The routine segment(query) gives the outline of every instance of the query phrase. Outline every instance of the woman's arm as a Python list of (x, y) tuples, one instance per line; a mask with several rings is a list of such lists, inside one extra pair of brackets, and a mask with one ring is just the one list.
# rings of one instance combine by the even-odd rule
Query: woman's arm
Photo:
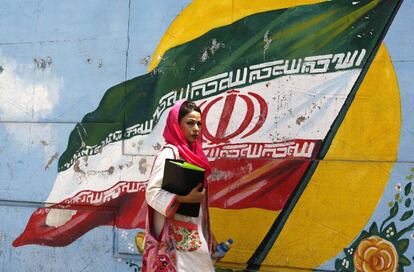
[(158, 212), (167, 217), (171, 216), (174, 212), (178, 206), (174, 204), (176, 204), (176, 199), (177, 195), (162, 189), (162, 183), (164, 171), (165, 159), (173, 159), (175, 158), (173, 150), (170, 148), (164, 148), (158, 155), (155, 161), (151, 172), (146, 191), (146, 200), (148, 204)]

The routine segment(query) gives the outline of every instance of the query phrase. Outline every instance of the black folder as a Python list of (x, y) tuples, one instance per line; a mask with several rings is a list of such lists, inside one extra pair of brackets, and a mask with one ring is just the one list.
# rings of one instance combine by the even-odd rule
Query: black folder
[[(204, 183), (204, 169), (190, 163), (180, 160), (166, 159), (163, 178), (162, 189), (166, 190), (172, 193), (179, 195), (186, 195), (195, 187), (200, 183)], [(179, 207), (176, 212), (180, 214), (185, 215), (192, 217), (198, 217), (200, 207), (200, 203), (181, 203)], [(199, 191), (203, 191), (201, 187)]]

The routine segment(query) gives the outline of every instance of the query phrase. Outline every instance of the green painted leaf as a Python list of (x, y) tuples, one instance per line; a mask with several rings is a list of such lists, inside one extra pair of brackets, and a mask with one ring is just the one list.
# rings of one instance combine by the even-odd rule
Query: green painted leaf
[(414, 175), (412, 174), (408, 176), (406, 176), (407, 181), (408, 180), (413, 180), (414, 179)]
[(387, 233), (387, 230), (390, 229), (390, 232), (394, 232), (395, 234), (397, 233), (395, 223), (393, 222), (389, 224), (382, 230), (383, 237), (386, 237)]
[(402, 221), (404, 221), (410, 218), (413, 214), (413, 210), (408, 210), (410, 211), (406, 211), (402, 216), (400, 219)]
[(339, 271), (342, 266), (342, 259), (336, 259), (335, 264), (335, 270), (338, 271)]
[(404, 192), (405, 190), (405, 196), (408, 196), (409, 192), (410, 193), (412, 185), (412, 182), (409, 182), (409, 183), (405, 185)]
[(404, 256), (400, 256), (399, 259), (399, 263), (403, 266), (407, 266), (411, 265), (411, 263), (409, 259)]
[(379, 234), (378, 226), (377, 225), (375, 221), (374, 224), (373, 222), (369, 229), (370, 234), (374, 234), (375, 235)]
[(380, 230), (382, 234), (383, 232), (385, 236), (385, 231), (384, 226), (388, 221), (394, 217), (395, 217), (398, 212), (398, 202), (394, 202), (394, 204), (393, 206), (390, 210), (390, 215), (385, 219), (381, 225)]
[(400, 193), (397, 193), (395, 196), (395, 200), (399, 200), (400, 196)]
[(349, 256), (353, 256), (348, 252), (349, 248), (345, 248), (344, 251), (344, 252), (346, 256), (346, 258), (351, 257)]
[(394, 202), (393, 201), (389, 201), (388, 204), (389, 207), (391, 208), (393, 206)]
[(396, 202), (395, 201), (394, 205), (390, 210), (390, 214), (389, 218), (391, 218), (395, 217), (398, 212), (398, 203)]
[(409, 245), (409, 239), (403, 239), (397, 242), (397, 248), (400, 253), (404, 253), (407, 249)]
[(407, 198), (405, 202), (405, 205), (407, 208), (410, 207), (411, 203), (411, 199), (409, 198)]

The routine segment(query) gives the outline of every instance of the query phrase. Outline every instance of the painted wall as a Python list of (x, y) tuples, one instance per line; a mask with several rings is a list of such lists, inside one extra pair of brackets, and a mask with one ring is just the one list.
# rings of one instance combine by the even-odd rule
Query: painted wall
[[(57, 1), (20, 1), (3, 2), (0, 12), (0, 216), (0, 271), (138, 271), (141, 261), (137, 246), (141, 245), (142, 209), (136, 204), (160, 143), (143, 138), (124, 138), (111, 154), (94, 161), (99, 154), (78, 157), (67, 169), (73, 169), (72, 187), (65, 187), (64, 170), (58, 168), (71, 146), (85, 147), (94, 136), (89, 132), (122, 129), (124, 124), (107, 115), (79, 125), (86, 114), (95, 110), (109, 89), (128, 94), (128, 80), (158, 69), (180, 73), (182, 68), (169, 63), (164, 54), (169, 49), (181, 44), (188, 43), (212, 29), (227, 25), (247, 16), (266, 11), (309, 4), (317, 14), (319, 1), (254, 1), (219, 1), (155, 0)], [(284, 157), (289, 163), (298, 161), (315, 166), (308, 178), (283, 196), (272, 189), (260, 189), (261, 182), (269, 182), (273, 177), (263, 177), (260, 171), (273, 174), (280, 160), (274, 157), (262, 162), (238, 157), (217, 164), (216, 181), (229, 181), (220, 187), (213, 184), (211, 198), (214, 202), (210, 210), (213, 230), (220, 241), (232, 236), (235, 241), (234, 247), (219, 265), (242, 270), (259, 259), (263, 270), (292, 271), (296, 269), (319, 269), (326, 271), (366, 270), (370, 263), (367, 252), (374, 249), (390, 267), (390, 271), (414, 271), (413, 181), (414, 175), (413, 77), (414, 65), (413, 45), (414, 3), (405, 0), (395, 17), (375, 58), (368, 61), (369, 68), (356, 93), (324, 156), (298, 157)], [(219, 40), (209, 39), (203, 50), (193, 52), (198, 57), (200, 66), (213, 61), (224, 50), (224, 60), (230, 60), (236, 49)], [(277, 49), (291, 32), (276, 37), (264, 30), (260, 51), (264, 61)], [(92, 182), (97, 190), (109, 198), (108, 205), (94, 205), (72, 192), (86, 192)], [(273, 122), (274, 128), (264, 138), (273, 144), (287, 143), (275, 133), (285, 133), (288, 141), (294, 132)], [(233, 188), (248, 183), (248, 192), (258, 192), (259, 201), (231, 202), (240, 192)], [(276, 226), (272, 233), (277, 233), (264, 255), (253, 257), (260, 244), (271, 231), (272, 225)], [(267, 102), (268, 115), (278, 117), (282, 111), (275, 110), (287, 98), (275, 95), (272, 102)], [(118, 181), (129, 182), (125, 190), (132, 193), (121, 199), (123, 187), (111, 187), (109, 181), (115, 176)], [(221, 93), (223, 100), (199, 99), (212, 107), (231, 100), (231, 94)], [(221, 136), (212, 116), (207, 126), (213, 136), (222, 140), (230, 133)], [(313, 113), (307, 115), (293, 114), (292, 123), (303, 126)], [(81, 215), (88, 219), (74, 228), (67, 226)], [(252, 99), (256, 108), (261, 103), (242, 91), (236, 98)], [(61, 201), (67, 195), (81, 200), (74, 203)], [(297, 80), (297, 84), (312, 85), (311, 80)], [(269, 208), (266, 203), (280, 203), (280, 208)], [(235, 104), (241, 116), (248, 110)], [(328, 73), (314, 82), (326, 82)], [(326, 122), (326, 115), (312, 121)], [(238, 130), (241, 121), (228, 128)], [(350, 22), (355, 17), (347, 16), (342, 22)], [(297, 180), (302, 181), (307, 174), (305, 170)], [(333, 81), (332, 90), (343, 81)], [(220, 190), (230, 193), (220, 199)], [(305, 90), (308, 86), (298, 85), (297, 90)], [(263, 111), (251, 119), (258, 121)], [(18, 241), (25, 229), (27, 236)], [(79, 134), (79, 141), (71, 137)], [(369, 36), (371, 29), (364, 29)]]

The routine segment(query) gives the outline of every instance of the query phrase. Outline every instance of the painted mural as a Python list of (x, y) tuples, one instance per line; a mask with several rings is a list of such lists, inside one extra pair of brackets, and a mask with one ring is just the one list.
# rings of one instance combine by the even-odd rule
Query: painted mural
[(184, 0), (164, 1), (106, 1), (62, 3), (10, 3), (3, 8), (2, 22), (13, 27), (1, 34), (0, 53), (0, 132), (3, 142), (0, 146), (0, 212), (5, 219), (0, 225), (0, 271), (55, 271), (64, 266), (73, 271), (139, 271), (143, 244), (146, 209), (144, 194), (152, 163), (163, 144), (161, 133), (168, 109), (179, 99), (190, 99), (199, 104), (203, 112), (203, 148), (213, 167), (209, 194), (212, 228), (218, 240), (232, 239), (236, 242), (230, 252), (217, 264), (218, 270), (292, 271), (299, 269), (330, 271), (410, 271), (414, 268), (413, 179), (414, 123), (410, 114), (414, 97), (411, 91), (413, 68), (411, 46), (414, 4), (397, 0), (324, 1), (308, 0), (289, 1), (247, 0), (219, 1)]

